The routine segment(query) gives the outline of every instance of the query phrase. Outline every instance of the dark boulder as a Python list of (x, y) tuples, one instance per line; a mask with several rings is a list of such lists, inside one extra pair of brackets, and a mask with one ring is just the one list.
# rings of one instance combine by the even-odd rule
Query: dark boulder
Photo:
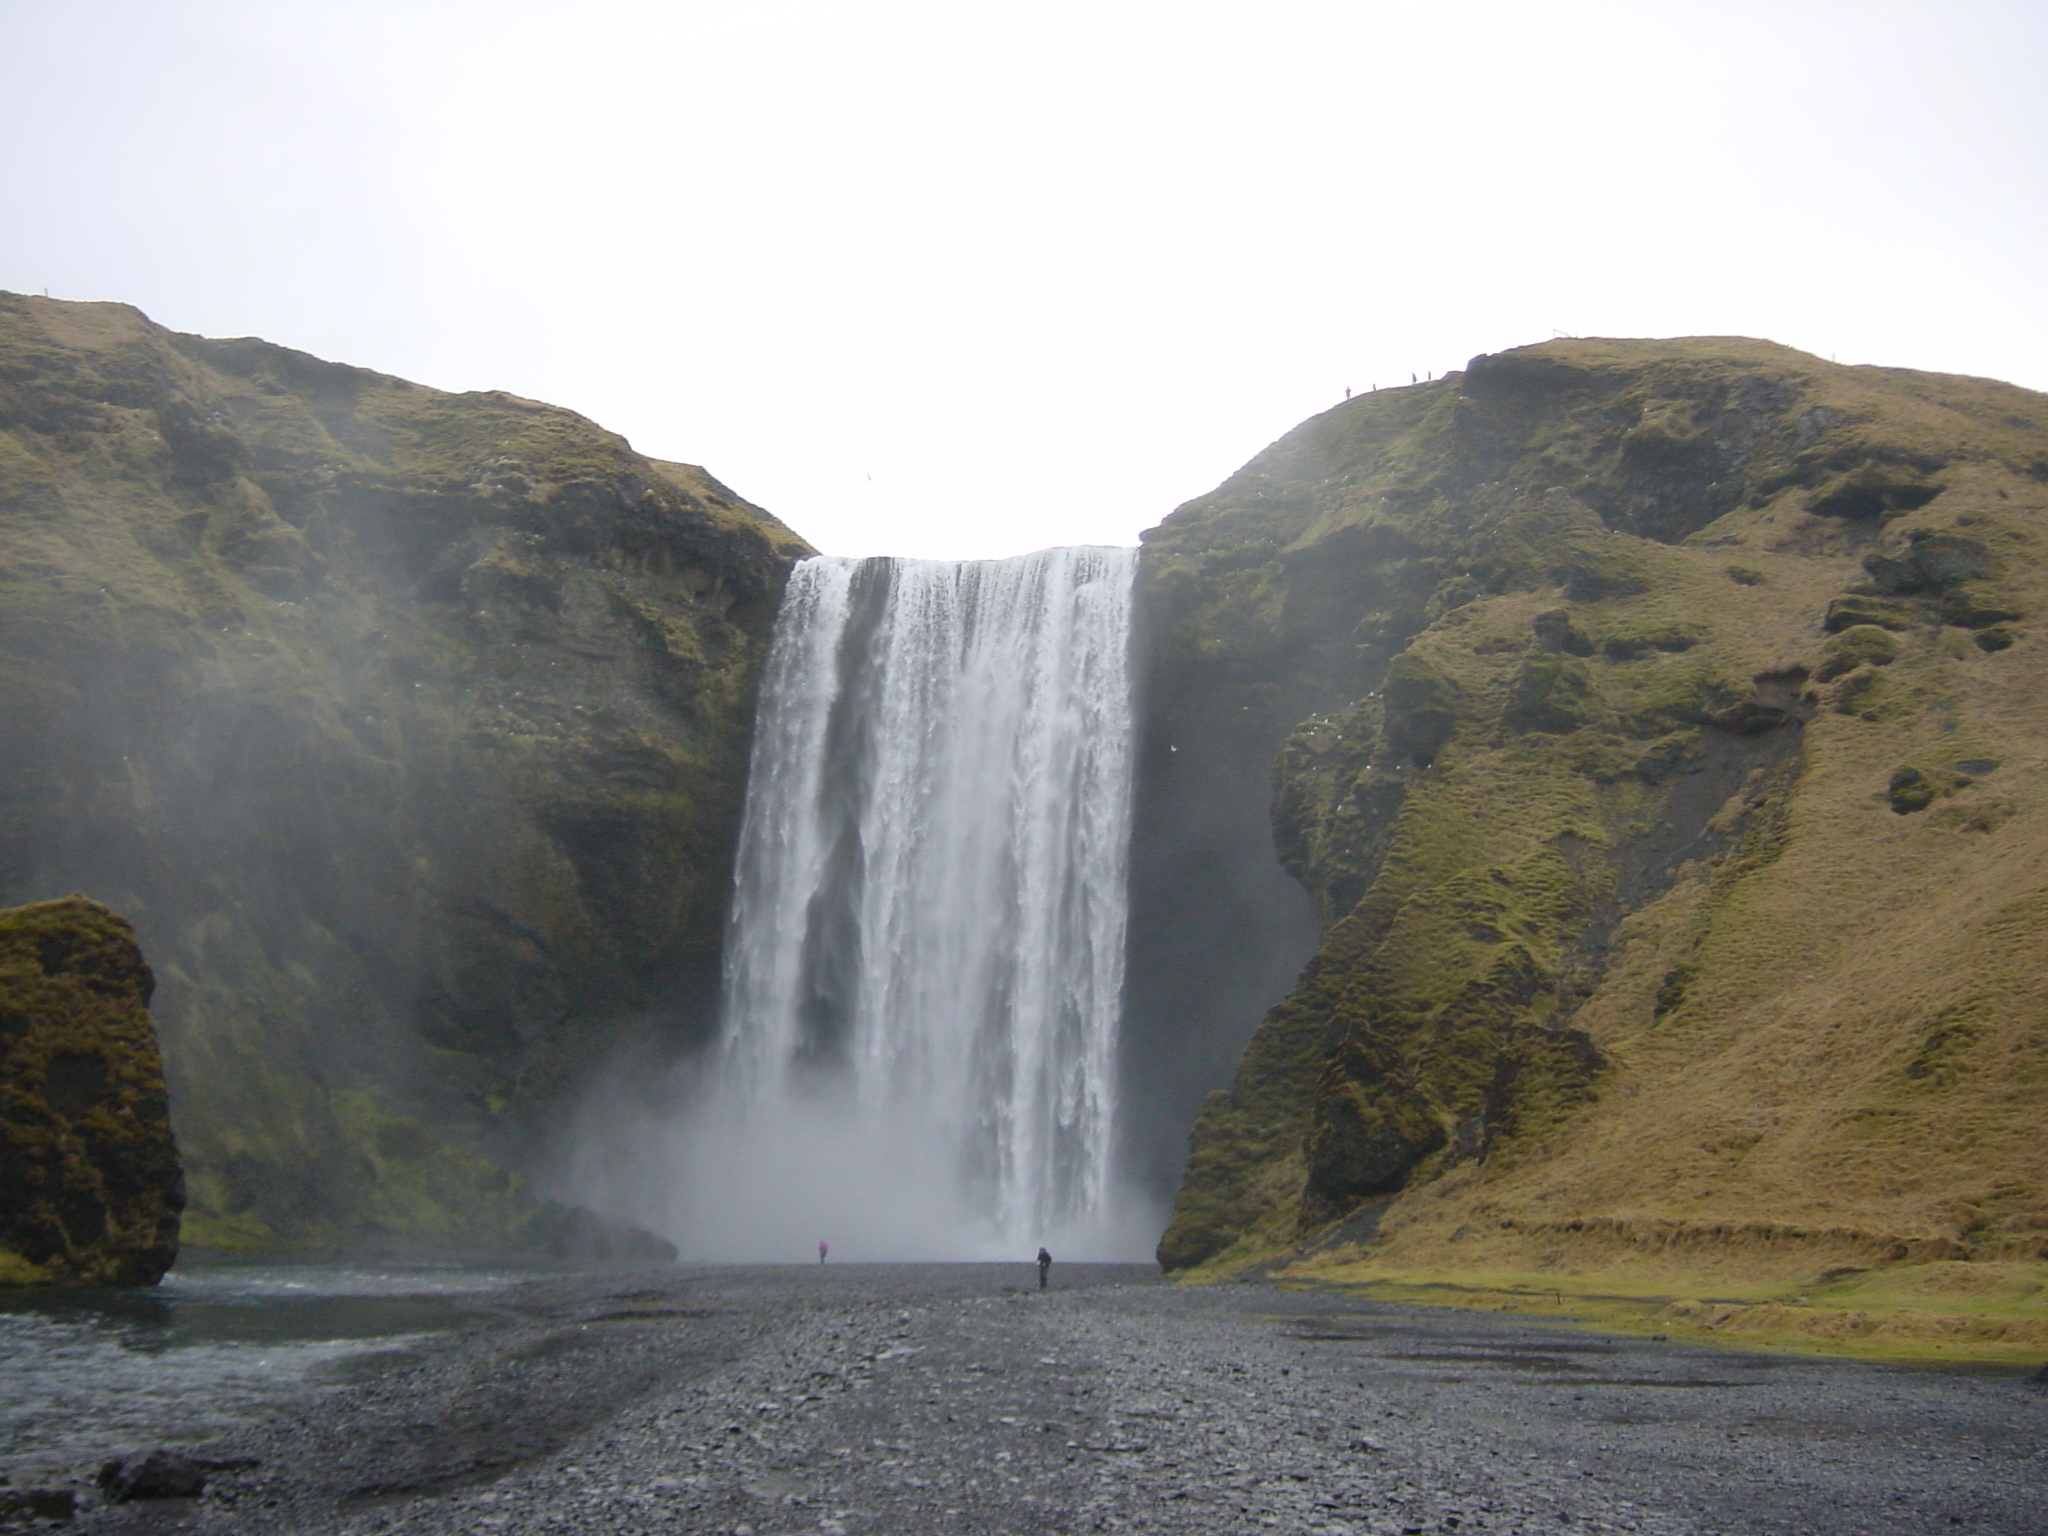
[(1955, 766), (1938, 765), (1924, 768), (1908, 764), (1898, 767), (1889, 778), (1886, 794), (1891, 808), (1896, 814), (1906, 815), (1924, 810), (1938, 799), (1949, 796), (1973, 783), (1978, 775), (1960, 770)]
[(1571, 611), (1563, 608), (1553, 608), (1537, 614), (1532, 625), (1537, 642), (1545, 652), (1567, 652), (1576, 656), (1591, 656), (1594, 652), (1593, 642), (1576, 629)]
[(543, 1202), (525, 1229), (525, 1248), (532, 1254), (561, 1262), (584, 1263), (670, 1263), (678, 1256), (674, 1245), (628, 1221), (600, 1215), (576, 1205), (565, 1205), (551, 1200)]
[(35, 1520), (61, 1523), (70, 1521), (76, 1515), (77, 1499), (75, 1491), (67, 1487), (37, 1487), (16, 1489), (0, 1487), (0, 1523), (11, 1524), (18, 1521)]
[(1384, 734), (1387, 745), (1396, 753), (1425, 766), (1448, 739), (1457, 725), (1461, 701), (1458, 683), (1443, 670), (1410, 651), (1395, 657), (1387, 667), (1382, 687), (1384, 698)]
[(207, 1481), (208, 1464), (173, 1452), (157, 1449), (142, 1456), (113, 1459), (103, 1464), (95, 1480), (110, 1503), (172, 1498), (196, 1498), (203, 1492)]
[(1944, 531), (1916, 531), (1908, 535), (1907, 560), (1929, 588), (1942, 589), (1985, 576), (1993, 563), (1985, 545), (1977, 540)]
[(176, 1258), (184, 1189), (158, 1045), (147, 1007), (155, 983), (127, 920), (100, 903), (76, 896), (0, 911), (0, 1283), (76, 1282), (123, 1285), (154, 1284)]

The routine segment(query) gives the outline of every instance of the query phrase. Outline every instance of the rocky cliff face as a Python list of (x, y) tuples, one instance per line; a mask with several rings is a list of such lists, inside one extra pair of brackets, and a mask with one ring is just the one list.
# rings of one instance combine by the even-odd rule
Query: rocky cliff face
[[(1271, 838), (1313, 905), (1321, 945), (1251, 1038), (1231, 1087), (1202, 1106), (1163, 1260), (1170, 1268), (1271, 1259), (1313, 1236), (1421, 1270), (1607, 1262), (1617, 1253), (1750, 1244), (1874, 1263), (1931, 1242), (1977, 1257), (2048, 1255), (2048, 985), (2037, 962), (2048, 933), (2048, 645), (2048, 399), (1987, 381), (1833, 365), (1763, 342), (1702, 339), (1676, 342), (1560, 341), (1487, 358), (1432, 384), (1363, 396), (1308, 422), (1147, 537), (1140, 584), (1148, 615), (1147, 841), (1171, 847), (1179, 811), (1270, 774)], [(1135, 934), (1200, 930), (1235, 893), (1187, 885), (1141, 893)], [(1253, 932), (1181, 975), (1188, 993), (1277, 962), (1283, 949)]]
[(147, 1009), (154, 983), (127, 922), (99, 903), (73, 897), (0, 912), (0, 1285), (60, 1281), (110, 1285), (154, 1284), (176, 1257), (184, 1190), (158, 1046)]
[(451, 395), (252, 340), (214, 341), (166, 332), (127, 307), (0, 296), (0, 840), (0, 901), (85, 889), (132, 915), (157, 968), (157, 1011), (193, 1196), (187, 1236), (219, 1244), (310, 1243), (383, 1232), (420, 1240), (499, 1241), (528, 1208), (506, 1154), (531, 1119), (593, 1057), (633, 1034), (686, 1041), (706, 1023), (743, 782), (755, 673), (798, 539), (696, 468), (653, 461), (574, 414), (498, 393)]

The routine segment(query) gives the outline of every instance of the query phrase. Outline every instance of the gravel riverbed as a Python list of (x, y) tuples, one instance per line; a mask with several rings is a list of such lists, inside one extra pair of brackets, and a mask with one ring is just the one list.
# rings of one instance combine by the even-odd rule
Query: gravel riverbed
[(1134, 1266), (1055, 1265), (1052, 1289), (1038, 1293), (1029, 1265), (832, 1265), (572, 1275), (507, 1286), (455, 1328), (355, 1362), (350, 1379), (311, 1386), (255, 1424), (190, 1450), (243, 1469), (215, 1472), (203, 1498), (105, 1506), (87, 1495), (72, 1528), (99, 1533), (734, 1533), (739, 1536), (1082, 1532), (1641, 1533), (1659, 1536), (2048, 1531), (2048, 1391), (2013, 1375), (1963, 1374), (1696, 1349), (1503, 1316), (1397, 1306), (1260, 1285), (1175, 1287)]

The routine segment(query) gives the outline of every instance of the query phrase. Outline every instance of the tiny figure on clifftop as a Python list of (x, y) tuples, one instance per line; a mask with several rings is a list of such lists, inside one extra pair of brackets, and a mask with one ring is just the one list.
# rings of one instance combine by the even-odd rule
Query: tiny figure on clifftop
[(818, 1258), (821, 1264), (825, 1263), (828, 1255), (828, 1243), (824, 1240), (820, 1240), (817, 1246)]
[(1038, 1288), (1043, 1291), (1046, 1287), (1049, 1268), (1052, 1262), (1052, 1257), (1047, 1249), (1042, 1246), (1038, 1250), (1036, 1258), (1038, 1277)]

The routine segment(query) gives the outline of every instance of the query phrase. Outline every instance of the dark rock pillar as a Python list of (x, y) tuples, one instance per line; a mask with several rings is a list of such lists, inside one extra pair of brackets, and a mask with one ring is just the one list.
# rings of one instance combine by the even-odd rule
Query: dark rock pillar
[(170, 1121), (161, 1056), (147, 1006), (155, 983), (127, 920), (99, 902), (75, 896), (0, 911), (0, 1284), (67, 1282), (127, 1285), (154, 1284), (175, 1260), (185, 1188)]

